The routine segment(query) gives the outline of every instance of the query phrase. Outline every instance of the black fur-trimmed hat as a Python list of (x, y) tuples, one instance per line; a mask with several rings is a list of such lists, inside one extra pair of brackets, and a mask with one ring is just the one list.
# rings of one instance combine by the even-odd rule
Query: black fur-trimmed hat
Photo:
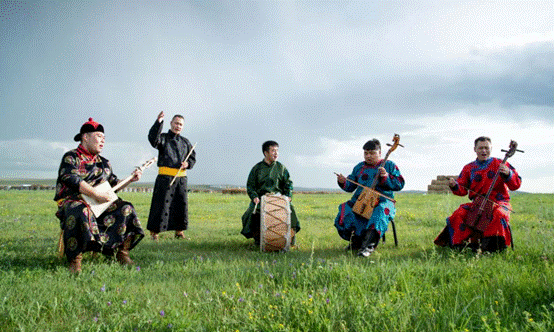
[(104, 133), (104, 129), (102, 125), (96, 122), (91, 118), (89, 118), (89, 121), (85, 123), (81, 126), (80, 133), (76, 135), (75, 134), (74, 140), (77, 141), (81, 141), (82, 135), (82, 134), (92, 132), (96, 132), (98, 131)]

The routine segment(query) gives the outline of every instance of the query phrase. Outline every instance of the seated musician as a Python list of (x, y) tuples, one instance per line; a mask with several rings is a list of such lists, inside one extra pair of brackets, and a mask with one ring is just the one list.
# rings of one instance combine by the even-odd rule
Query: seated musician
[[(293, 185), (288, 171), (284, 165), (277, 161), (279, 154), (279, 146), (277, 142), (273, 141), (267, 141), (263, 143), (262, 148), (264, 159), (256, 164), (251, 170), (247, 182), (247, 193), (251, 200), (250, 205), (242, 217), (242, 223), (243, 227), (241, 233), (247, 238), (254, 238), (255, 246), (260, 246), (260, 201), (262, 196), (268, 193), (279, 193), (292, 199)], [(290, 205), (291, 213), (291, 227), (297, 234), (300, 230), (300, 225), (293, 204)], [(294, 237), (292, 242), (294, 245)]]
[(490, 188), (496, 173), (499, 172), (499, 176), (487, 200), (494, 202), (491, 220), (482, 234), (476, 234), (470, 227), (466, 227), (466, 223), (469, 216), (469, 211), (474, 207), (474, 203), (464, 203), (446, 220), (446, 226), (434, 241), (436, 245), (461, 249), (467, 246), (474, 250), (480, 249), (487, 252), (502, 251), (511, 244), (512, 238), (509, 223), (510, 199), (509, 190), (517, 190), (521, 184), (521, 178), (513, 167), (508, 163), (503, 164), (501, 159), (490, 157), (492, 147), (490, 137), (478, 137), (474, 142), (474, 150), (477, 156), (476, 160), (464, 166), (457, 180), (450, 178), (449, 183), (450, 189), (455, 195), (464, 196), (469, 194), (469, 198), (473, 201), (479, 196), (484, 197)]
[[(118, 179), (113, 173), (109, 161), (100, 155), (105, 143), (104, 130), (103, 126), (90, 118), (88, 122), (84, 123), (74, 140), (80, 142), (79, 146), (63, 155), (58, 174), (55, 197), (59, 208), (56, 215), (59, 219), (63, 235), (64, 252), (69, 262), (69, 268), (72, 273), (79, 273), (81, 269), (82, 253), (88, 251), (101, 252), (106, 255), (112, 255), (116, 252), (116, 258), (121, 264), (128, 265), (133, 263), (129, 256), (129, 252), (144, 236), (141, 224), (131, 203), (118, 199), (102, 214), (97, 219), (81, 195), (86, 195), (102, 203), (110, 201), (110, 193), (102, 192), (93, 187), (107, 180), (112, 187), (117, 184)], [(139, 180), (142, 174), (140, 170), (136, 170), (132, 182)]]
[(349, 179), (367, 187), (371, 187), (375, 177), (376, 181), (375, 191), (393, 199), (393, 192), (401, 190), (404, 186), (404, 179), (395, 163), (387, 159), (383, 166), (381, 155), (381, 145), (377, 139), (371, 139), (363, 145), (364, 155), (364, 161), (356, 165), (348, 178), (339, 173), (337, 179), (339, 187), (348, 192), (356, 191), (350, 200), (340, 205), (338, 214), (335, 220), (335, 226), (341, 238), (350, 242), (346, 250), (358, 250), (358, 256), (367, 257), (372, 254), (387, 230), (389, 222), (395, 217), (396, 208), (393, 201), (379, 195), (378, 203), (374, 208), (370, 219), (366, 218), (353, 212), (353, 208), (364, 188), (347, 180)]

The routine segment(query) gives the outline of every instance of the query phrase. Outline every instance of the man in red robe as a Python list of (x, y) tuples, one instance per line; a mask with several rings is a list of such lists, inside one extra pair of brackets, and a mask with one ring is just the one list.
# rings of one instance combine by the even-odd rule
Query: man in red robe
[[(491, 139), (487, 137), (478, 137), (474, 143), (474, 150), (477, 156), (476, 160), (464, 166), (457, 180), (449, 178), (449, 187), (455, 195), (462, 196), (468, 195), (473, 202), (462, 204), (446, 221), (446, 226), (434, 241), (436, 245), (462, 249), (468, 247), (474, 250), (480, 249), (487, 252), (502, 251), (512, 243), (512, 238), (509, 219), (511, 209), (509, 192), (519, 189), (521, 182), (521, 178), (513, 167), (508, 163), (498, 158), (490, 157), (491, 151)], [(467, 221), (472, 209), (479, 208), (475, 202), (479, 197), (483, 200), (490, 188), (497, 173), (500, 173), (488, 198), (492, 203), (492, 217), (482, 234), (467, 226)]]

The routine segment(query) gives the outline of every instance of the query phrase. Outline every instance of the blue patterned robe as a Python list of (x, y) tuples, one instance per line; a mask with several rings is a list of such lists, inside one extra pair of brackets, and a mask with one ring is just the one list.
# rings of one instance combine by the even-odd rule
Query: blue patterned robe
[[(350, 241), (353, 231), (355, 236), (362, 236), (366, 230), (375, 229), (382, 237), (388, 229), (389, 222), (394, 219), (396, 211), (394, 203), (384, 197), (380, 197), (379, 203), (374, 209), (372, 216), (369, 220), (354, 213), (352, 209), (359, 196), (362, 192), (363, 188), (346, 180), (342, 186), (339, 182), (339, 187), (348, 192), (354, 192), (352, 198), (339, 206), (337, 216), (335, 220), (335, 226), (341, 238)], [(375, 190), (389, 197), (394, 198), (393, 192), (401, 190), (404, 186), (404, 179), (395, 163), (390, 160), (386, 162), (384, 167), (389, 174), (386, 179), (381, 179), (377, 184)], [(363, 162), (358, 163), (347, 178), (370, 188), (374, 178), (378, 172), (381, 162), (376, 166), (371, 166)]]

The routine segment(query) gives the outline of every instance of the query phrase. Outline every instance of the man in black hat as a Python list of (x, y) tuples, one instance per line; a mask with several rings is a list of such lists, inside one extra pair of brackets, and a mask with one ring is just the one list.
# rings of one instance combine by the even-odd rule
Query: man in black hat
[[(82, 252), (95, 251), (108, 255), (116, 254), (116, 258), (121, 264), (128, 265), (133, 263), (129, 256), (129, 251), (145, 236), (139, 220), (132, 204), (128, 202), (118, 199), (108, 207), (106, 211), (96, 218), (81, 195), (86, 195), (101, 203), (109, 201), (113, 193), (98, 190), (94, 187), (106, 181), (113, 187), (118, 183), (118, 178), (113, 174), (111, 166), (108, 160), (100, 155), (105, 144), (104, 127), (89, 117), (89, 121), (83, 124), (79, 133), (74, 137), (74, 141), (80, 141), (79, 147), (64, 154), (59, 168), (55, 198), (59, 208), (56, 215), (60, 220), (60, 224), (63, 234), (64, 252), (70, 264), (69, 268), (71, 272), (77, 273), (81, 271)], [(131, 182), (138, 181), (143, 173), (137, 169)]]

